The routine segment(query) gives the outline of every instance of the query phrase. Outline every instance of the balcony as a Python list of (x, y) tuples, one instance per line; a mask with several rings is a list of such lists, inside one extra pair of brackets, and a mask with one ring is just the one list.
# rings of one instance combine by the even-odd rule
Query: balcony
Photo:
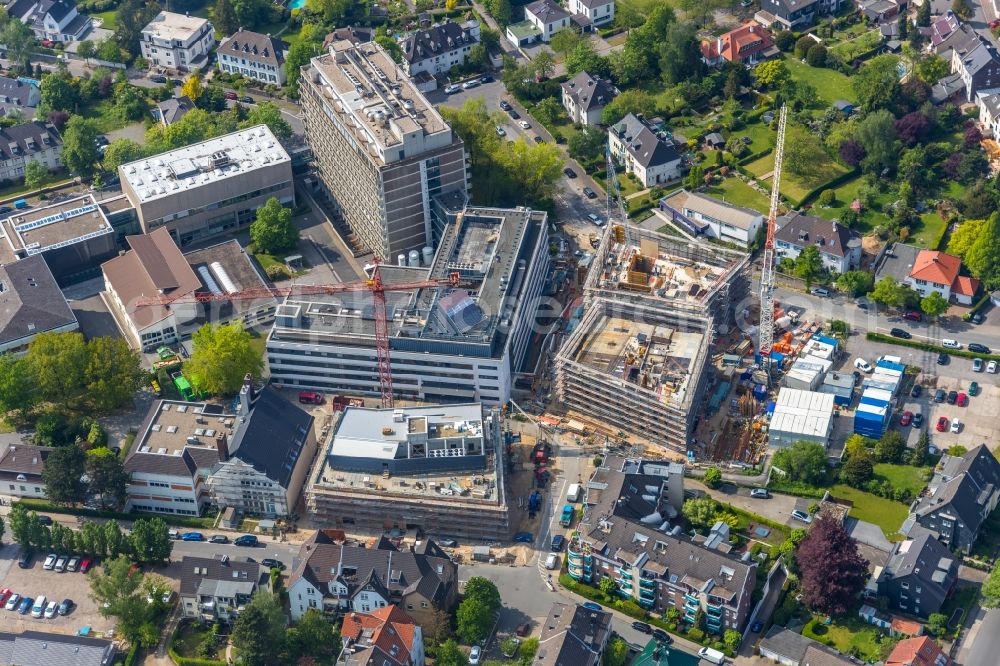
[(712, 616), (721, 617), (723, 611), (722, 607), (718, 606), (714, 606), (709, 604), (707, 607), (707, 613), (710, 617)]
[(640, 578), (639, 583), (641, 588), (647, 588), (656, 589), (656, 581), (652, 579), (644, 578)]
[(618, 568), (616, 571), (621, 577), (630, 581), (632, 580), (632, 576), (631, 572)]
[(656, 597), (656, 591), (648, 589), (640, 588), (639, 593), (641, 598), (650, 598), (652, 599)]
[(648, 599), (640, 597), (638, 601), (639, 605), (645, 608), (652, 608), (655, 604), (655, 599)]
[(683, 595), (686, 603), (695, 605), (700, 607), (700, 600), (696, 597), (686, 593)]

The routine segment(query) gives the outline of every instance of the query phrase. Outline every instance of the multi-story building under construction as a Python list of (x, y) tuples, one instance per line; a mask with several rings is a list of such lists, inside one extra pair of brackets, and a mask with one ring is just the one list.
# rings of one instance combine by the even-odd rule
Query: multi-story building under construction
[(711, 348), (717, 334), (728, 332), (733, 323), (733, 309), (749, 294), (750, 268), (749, 256), (723, 247), (634, 228), (626, 235), (620, 226), (606, 232), (585, 281), (583, 316), (562, 344), (557, 358), (557, 394), (564, 407), (592, 421), (684, 453), (697, 422), (697, 409), (703, 398)]

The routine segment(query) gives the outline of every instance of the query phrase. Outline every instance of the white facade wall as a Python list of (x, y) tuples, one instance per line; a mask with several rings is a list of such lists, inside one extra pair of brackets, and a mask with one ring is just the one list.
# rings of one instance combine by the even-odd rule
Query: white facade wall
[(593, 8), (587, 7), (584, 3), (579, 0), (570, 0), (568, 6), (569, 11), (574, 14), (585, 16), (595, 25), (601, 25), (613, 21), (615, 13), (615, 4), (613, 0), (599, 5), (595, 5)]
[(143, 29), (141, 37), (141, 49), (143, 58), (154, 67), (161, 67), (185, 72), (192, 71), (192, 63), (204, 57), (193, 69), (199, 69), (207, 63), (207, 57), (215, 47), (214, 29), (211, 23), (207, 22), (204, 26), (183, 40), (171, 39), (158, 36), (150, 25)]
[(932, 292), (937, 292), (947, 300), (951, 297), (951, 284), (947, 285), (923, 280), (918, 280), (908, 276), (905, 282), (908, 284), (923, 297), (927, 296)]
[(541, 39), (545, 42), (549, 42), (554, 34), (562, 29), (570, 27), (571, 21), (569, 17), (550, 22), (545, 21), (526, 10), (525, 13), (526, 19), (532, 23), (541, 33)]
[(268, 63), (256, 62), (255, 60), (228, 53), (217, 53), (217, 66), (220, 71), (235, 74), (240, 74), (245, 77), (257, 80), (267, 84), (282, 86), (286, 83), (286, 78), (284, 66), (278, 66)]
[[(824, 266), (828, 270), (835, 273), (843, 273), (851, 270), (852, 265), (857, 265), (860, 259), (860, 247), (856, 253), (858, 258), (852, 259), (855, 255), (851, 250), (843, 256), (835, 255), (821, 251), (820, 256)], [(783, 258), (788, 258), (794, 260), (801, 252), (803, 247), (784, 241), (778, 240), (775, 242), (779, 255)]]
[(10, 160), (0, 160), (0, 180), (18, 181), (24, 178), (26, 163), (31, 162), (39, 162), (52, 172), (62, 167), (61, 157), (62, 144), (45, 147), (43, 145), (40, 149), (29, 154), (16, 155)]
[(207, 494), (200, 498), (202, 485), (200, 477), (180, 476), (153, 474), (136, 471), (131, 474), (128, 486), (128, 495), (126, 510), (132, 510), (192, 516), (200, 515), (202, 509), (208, 502)]

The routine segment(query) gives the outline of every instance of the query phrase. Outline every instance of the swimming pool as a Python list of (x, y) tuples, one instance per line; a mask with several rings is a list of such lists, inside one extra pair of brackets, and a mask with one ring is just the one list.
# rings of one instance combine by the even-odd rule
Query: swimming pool
[(288, 4), (288, 9), (300, 9), (305, 5), (305, 0), (291, 0)]

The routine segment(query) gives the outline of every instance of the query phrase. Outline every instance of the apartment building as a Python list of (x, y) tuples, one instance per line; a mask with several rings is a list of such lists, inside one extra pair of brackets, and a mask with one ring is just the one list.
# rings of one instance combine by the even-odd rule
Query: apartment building
[[(551, 314), (540, 310), (540, 297), (550, 269), (547, 214), (529, 209), (466, 208), (451, 213), (436, 254), (428, 250), (429, 267), (382, 266), (381, 278), (390, 289), (386, 294), (393, 389), (399, 399), (449, 403), (479, 401), (493, 406), (508, 401), (513, 375), (521, 369), (539, 316)], [(265, 345), (272, 381), (279, 385), (355, 395), (381, 396), (370, 291), (325, 296), (289, 296), (278, 308), (274, 325)], [(460, 272), (461, 286), (392, 291), (391, 284), (431, 279), (446, 282), (455, 271)]]
[(257, 590), (267, 588), (268, 573), (256, 562), (221, 554), (214, 557), (183, 556), (180, 563), (180, 586), (179, 590), (180, 606), (183, 617), (210, 623), (221, 622), (229, 625), (235, 620)]
[(155, 68), (163, 68), (180, 72), (190, 72), (199, 71), (205, 67), (215, 46), (214, 26), (206, 19), (161, 10), (141, 31), (140, 44), (143, 58)]
[(51, 447), (20, 444), (8, 446), (0, 458), (0, 495), (21, 498), (25, 497), (42, 499), (46, 498), (46, 486), (42, 474), (45, 460), (52, 451)]
[(817, 247), (824, 267), (833, 274), (840, 274), (860, 267), (862, 250), (861, 236), (844, 225), (817, 217), (794, 211), (777, 219), (777, 229), (775, 233), (775, 248), (779, 258), (795, 259), (807, 247), (811, 245)]
[(480, 25), (478, 21), (471, 20), (461, 23), (449, 21), (425, 29), (421, 29), (398, 39), (402, 52), (401, 66), (408, 76), (413, 77), (422, 74), (436, 76), (448, 73), (451, 68), (461, 66), (465, 63), (473, 46), (480, 41)]
[(306, 135), (315, 157), (320, 180), (361, 245), (387, 261), (399, 254), (435, 246), (430, 210), (432, 197), (440, 193), (452, 191), (468, 192), (468, 176), (463, 142), (381, 46), (371, 42), (357, 44), (345, 40), (332, 42), (328, 53), (312, 59), (301, 80)]
[(247, 227), (254, 221), (257, 209), (273, 196), (284, 205), (295, 206), (291, 158), (266, 125), (259, 125), (122, 165), (118, 169), (123, 191), (136, 211), (142, 231), (147, 234), (160, 227), (166, 227), (176, 243), (183, 248), (193, 242), (221, 234), (235, 232)]
[(33, 117), (40, 100), (40, 89), (38, 85), (17, 79), (0, 76), (0, 116), (6, 117), (11, 115), (20, 114), (25, 118)]
[(61, 155), (63, 142), (58, 132), (52, 124), (40, 121), (33, 121), (0, 129), (0, 181), (18, 181), (24, 178), (27, 162), (38, 162), (51, 171), (62, 168)]
[(425, 658), (422, 628), (404, 611), (394, 604), (366, 613), (351, 612), (345, 615), (340, 632), (343, 642), (343, 648), (337, 662), (338, 666), (424, 666)]
[(607, 643), (612, 634), (612, 613), (593, 609), (576, 604), (554, 603), (548, 614), (542, 627), (538, 648), (531, 666), (561, 666), (569, 664), (576, 666), (600, 666)]
[(36, 39), (57, 42), (70, 42), (82, 39), (92, 28), (91, 19), (87, 14), (80, 14), (74, 0), (13, 0), (5, 4), (8, 15), (21, 19), (33, 32)]
[(286, 82), (286, 75), (284, 67), (284, 58), (285, 44), (278, 38), (242, 29), (221, 42), (216, 50), (218, 70), (223, 72), (237, 74), (275, 86), (283, 86)]
[(630, 113), (621, 120), (610, 127), (608, 133), (608, 143), (611, 154), (623, 165), (626, 172), (632, 174), (647, 188), (679, 179), (681, 174), (682, 160), (681, 150), (665, 132), (656, 128), (639, 116)]
[(604, 108), (618, 95), (618, 90), (609, 82), (597, 77), (592, 77), (586, 72), (581, 72), (561, 86), (563, 105), (573, 123), (590, 126), (600, 125)]
[(577, 22), (583, 24), (585, 19), (593, 26), (599, 27), (611, 22), (614, 20), (615, 12), (615, 0), (569, 0), (568, 7), (569, 11), (574, 15)]

